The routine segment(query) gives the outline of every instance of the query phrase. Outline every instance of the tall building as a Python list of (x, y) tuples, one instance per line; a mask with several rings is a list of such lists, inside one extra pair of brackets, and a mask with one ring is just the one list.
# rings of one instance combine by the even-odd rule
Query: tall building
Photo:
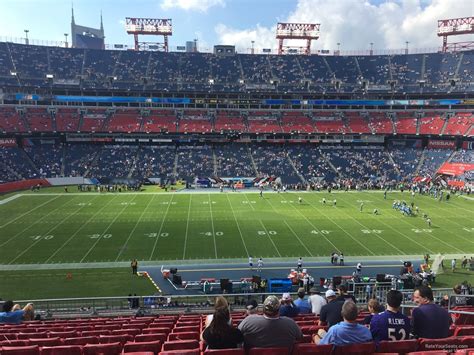
[(71, 30), (72, 46), (75, 48), (103, 49), (105, 49), (105, 38), (102, 17), (102, 12), (100, 18), (100, 29), (78, 25), (75, 22), (74, 14), (74, 10), (72, 7)]

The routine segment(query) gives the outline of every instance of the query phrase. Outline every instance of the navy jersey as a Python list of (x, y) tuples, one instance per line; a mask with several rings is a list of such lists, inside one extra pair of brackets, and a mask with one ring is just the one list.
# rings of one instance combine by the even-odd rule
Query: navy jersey
[(370, 323), (370, 328), (373, 338), (375, 342), (379, 342), (383, 340), (395, 341), (398, 340), (406, 340), (410, 338), (411, 327), (409, 318), (401, 313), (400, 312), (394, 313), (387, 310), (383, 312), (375, 315), (374, 315)]

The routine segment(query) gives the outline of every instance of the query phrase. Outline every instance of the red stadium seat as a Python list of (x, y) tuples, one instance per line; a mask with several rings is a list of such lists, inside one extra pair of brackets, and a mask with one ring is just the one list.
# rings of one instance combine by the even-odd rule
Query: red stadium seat
[(450, 353), (448, 351), (438, 350), (433, 350), (431, 351), (421, 351), (408, 353), (407, 355), (446, 355)]
[(333, 345), (320, 345), (304, 343), (299, 343), (294, 346), (293, 350), (292, 355), (315, 354), (322, 354), (329, 355), (331, 354), (333, 349)]
[(200, 351), (197, 347), (197, 349), (180, 349), (165, 351), (160, 352), (160, 355), (200, 355)]
[(84, 337), (68, 338), (64, 339), (64, 344), (67, 345), (79, 345), (94, 344), (98, 344), (99, 342), (99, 338), (94, 336), (90, 336), (88, 337)]
[(141, 330), (139, 329), (135, 329), (123, 328), (125, 329), (116, 330), (112, 330), (111, 335), (130, 335), (134, 337), (135, 336), (141, 333)]
[(48, 333), (46, 332), (25, 333), (22, 330), (22, 332), (18, 334), (17, 338), (20, 339), (25, 339), (42, 338), (46, 338), (48, 337)]
[(155, 333), (164, 333), (168, 334), (171, 332), (171, 328), (157, 327), (155, 328), (147, 328), (142, 330), (143, 335), (144, 334)]
[(109, 330), (92, 330), (88, 331), (84, 331), (80, 334), (84, 337), (91, 336), (93, 336), (110, 335), (111, 331)]
[(163, 345), (163, 351), (173, 350), (194, 349), (198, 349), (199, 347), (199, 342), (196, 340), (178, 340), (174, 341), (166, 341)]
[(43, 338), (33, 339), (29, 339), (29, 343), (30, 345), (47, 346), (58, 346), (63, 344), (61, 339), (58, 337), (54, 337), (56, 338)]
[(29, 345), (29, 341), (27, 340), (5, 340), (0, 342), (0, 347), (5, 346), (27, 346)]
[(108, 343), (113, 343), (117, 342), (121, 343), (121, 345), (125, 344), (125, 343), (133, 340), (133, 336), (131, 335), (106, 335), (104, 336), (100, 336), (99, 339), (99, 343), (103, 344)]
[(124, 346), (123, 352), (126, 353), (142, 351), (143, 352), (151, 352), (157, 354), (161, 349), (161, 341), (152, 341), (150, 342), (127, 342)]
[(40, 355), (40, 350), (38, 346), (36, 345), (32, 345), (34, 346), (27, 346), (11, 347), (5, 346), (0, 349), (0, 353), (3, 355)]
[(46, 347), (42, 347), (41, 350), (41, 355), (82, 355), (82, 346), (76, 345), (72, 345), (70, 346), (62, 346)]
[(454, 332), (454, 336), (461, 336), (474, 335), (474, 326), (470, 326), (466, 327), (456, 327), (455, 331)]
[(200, 336), (199, 332), (173, 332), (169, 334), (168, 339), (168, 340), (172, 341), (173, 340), (183, 340), (192, 339), (199, 340)]
[(248, 354), (251, 355), (288, 355), (289, 351), (290, 350), (286, 347), (277, 347), (263, 348), (255, 347), (250, 349)]
[(122, 350), (122, 346), (120, 342), (115, 342), (117, 343), (99, 344), (89, 344), (84, 346), (83, 349), (83, 354), (86, 355), (98, 355), (96, 354), (105, 355), (115, 355), (120, 354)]
[(363, 355), (370, 354), (375, 352), (375, 343), (373, 342), (368, 342), (366, 343), (354, 344), (340, 347), (336, 347), (335, 353), (333, 354), (338, 355), (345, 355), (349, 354), (354, 355)]
[(206, 355), (231, 355), (245, 355), (245, 350), (242, 348), (235, 348), (233, 349), (209, 349), (205, 350), (203, 354)]
[(143, 342), (156, 341), (158, 340), (162, 342), (163, 344), (167, 339), (167, 334), (163, 333), (159, 333), (153, 334), (140, 334), (135, 336), (135, 342)]
[(392, 352), (399, 353), (404, 353), (413, 352), (418, 350), (418, 339), (410, 339), (412, 340), (389, 341), (382, 341), (378, 344), (377, 349), (377, 353), (388, 353)]
[(58, 337), (63, 339), (67, 338), (71, 338), (76, 337), (79, 335), (77, 331), (62, 331), (60, 332), (50, 332), (47, 334), (51, 337)]

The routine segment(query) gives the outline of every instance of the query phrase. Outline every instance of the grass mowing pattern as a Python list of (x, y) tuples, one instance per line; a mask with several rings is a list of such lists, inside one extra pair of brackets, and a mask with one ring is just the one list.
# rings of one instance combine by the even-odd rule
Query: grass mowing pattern
[[(141, 260), (181, 260), (246, 258), (250, 255), (263, 258), (325, 256), (336, 250), (343, 251), (345, 255), (372, 256), (434, 253), (474, 254), (474, 202), (453, 196), (449, 202), (439, 202), (427, 196), (415, 195), (415, 204), (431, 217), (433, 224), (430, 228), (422, 217), (405, 217), (391, 207), (394, 199), (412, 201), (409, 193), (389, 193), (386, 201), (381, 193), (362, 192), (358, 193), (264, 193), (263, 199), (254, 193), (232, 193), (190, 194), (182, 193), (160, 194), (89, 193), (77, 194), (54, 194), (45, 189), (39, 194), (28, 194), (0, 206), (0, 264), (12, 264), (128, 261), (133, 258)], [(378, 208), (380, 215), (372, 215), (373, 208)], [(360, 202), (364, 202), (364, 212), (359, 211)], [(332, 203), (333, 199), (337, 199), (337, 208)], [(324, 197), (327, 201), (326, 206), (321, 202)], [(299, 204), (297, 196), (304, 198)]]

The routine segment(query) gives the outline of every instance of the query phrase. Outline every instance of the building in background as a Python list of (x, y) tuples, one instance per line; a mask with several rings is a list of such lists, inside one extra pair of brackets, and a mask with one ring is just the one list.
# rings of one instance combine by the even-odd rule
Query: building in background
[(74, 9), (72, 9), (71, 28), (72, 47), (75, 48), (101, 49), (105, 49), (105, 38), (102, 17), (102, 13), (100, 16), (100, 29), (78, 25), (75, 22), (74, 13)]

